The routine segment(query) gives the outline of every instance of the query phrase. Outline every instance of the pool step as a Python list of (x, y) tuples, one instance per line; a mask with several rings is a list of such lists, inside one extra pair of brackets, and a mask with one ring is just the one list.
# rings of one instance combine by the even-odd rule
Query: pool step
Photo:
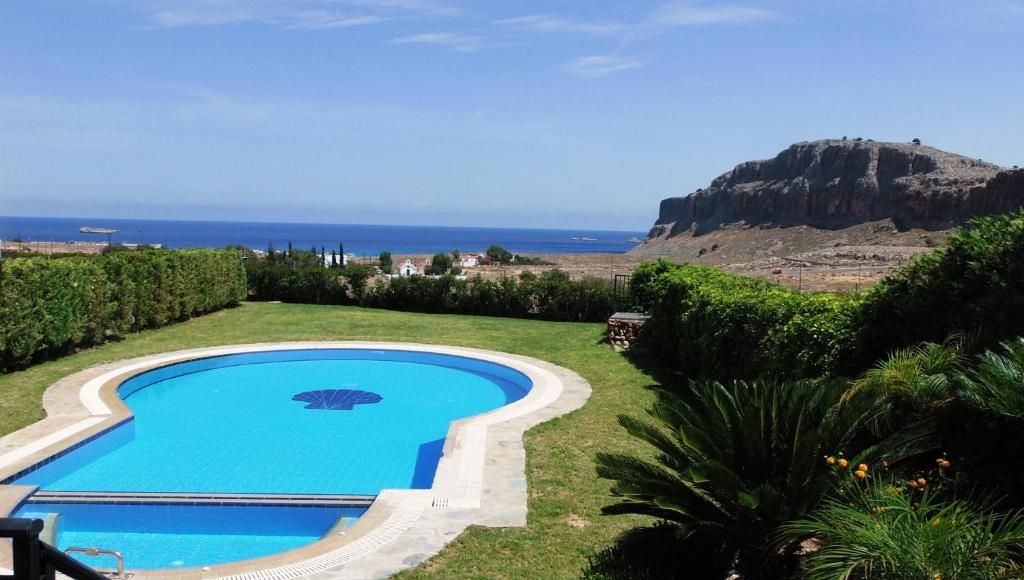
[(160, 493), (47, 491), (39, 490), (28, 498), (27, 503), (79, 503), (102, 504), (160, 504), (193, 505), (258, 506), (293, 507), (369, 507), (375, 499), (375, 495), (344, 494), (340, 495), (308, 494), (228, 494), (206, 493)]

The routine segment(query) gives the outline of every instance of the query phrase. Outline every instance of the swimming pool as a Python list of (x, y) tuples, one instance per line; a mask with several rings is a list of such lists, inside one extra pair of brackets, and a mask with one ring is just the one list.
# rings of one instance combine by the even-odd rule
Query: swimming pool
[[(122, 550), (128, 567), (157, 568), (203, 566), (275, 553), (315, 542), (341, 519), (351, 525), (366, 509), (321, 505), (247, 505), (235, 496), (228, 505), (213, 505), (207, 496), (256, 494), (266, 499), (300, 494), (373, 496), (387, 489), (428, 489), (432, 485), (451, 423), (520, 401), (533, 387), (530, 377), (510, 367), (479, 359), (432, 352), (348, 349), (269, 350), (195, 359), (147, 370), (122, 382), (116, 392), (134, 415), (68, 451), (21, 471), (3, 483), (38, 486), (41, 496), (22, 505), (20, 514), (59, 514), (56, 539), (59, 548), (84, 545)], [(145, 497), (129, 502), (101, 498), (105, 494), (197, 494), (208, 503), (199, 506), (164, 498), (161, 505), (148, 504)], [(48, 503), (50, 495), (63, 493), (95, 496), (84, 503)], [(247, 533), (217, 523), (236, 520), (250, 523)]]

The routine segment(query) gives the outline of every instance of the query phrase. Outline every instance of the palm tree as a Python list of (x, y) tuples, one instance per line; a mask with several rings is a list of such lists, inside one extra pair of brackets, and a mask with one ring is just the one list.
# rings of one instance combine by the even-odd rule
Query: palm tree
[[(630, 434), (657, 448), (656, 463), (627, 454), (598, 453), (598, 475), (615, 481), (611, 492), (621, 501), (604, 509), (607, 514), (644, 514), (677, 524), (682, 537), (711, 543), (734, 555), (735, 566), (744, 579), (773, 577), (795, 566), (795, 544), (780, 551), (771, 543), (778, 526), (812, 512), (831, 485), (823, 455), (846, 449), (865, 423), (873, 417), (871, 409), (849, 404), (837, 413), (836, 406), (844, 389), (844, 384), (805, 381), (786, 383), (756, 381), (727, 384), (695, 380), (679, 395), (662, 390), (650, 413), (657, 424), (624, 415), (618, 421)], [(861, 462), (868, 454), (850, 459)]]
[(958, 375), (962, 399), (970, 405), (985, 411), (1017, 419), (1024, 419), (1024, 336), (1001, 343), (1002, 353), (987, 351), (978, 357), (978, 363), (974, 370)]
[(1019, 512), (1002, 515), (982, 512), (962, 501), (938, 503), (933, 495), (913, 496), (889, 484), (872, 484), (861, 494), (839, 500), (829, 498), (812, 516), (783, 526), (780, 536), (787, 543), (813, 537), (818, 545), (805, 559), (805, 576), (811, 580), (856, 579), (954, 579), (1020, 578), (1024, 548), (1024, 516)]

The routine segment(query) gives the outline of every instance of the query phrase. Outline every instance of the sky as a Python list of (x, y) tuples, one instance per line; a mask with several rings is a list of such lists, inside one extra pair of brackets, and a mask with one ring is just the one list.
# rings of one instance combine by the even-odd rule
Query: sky
[(666, 0), (0, 0), (0, 215), (578, 228), (644, 230), (654, 222), (660, 199), (692, 192), (744, 160), (770, 158), (793, 142), (847, 136), (906, 142), (916, 137), (929, 145), (1005, 165), (1024, 164), (1024, 0)]

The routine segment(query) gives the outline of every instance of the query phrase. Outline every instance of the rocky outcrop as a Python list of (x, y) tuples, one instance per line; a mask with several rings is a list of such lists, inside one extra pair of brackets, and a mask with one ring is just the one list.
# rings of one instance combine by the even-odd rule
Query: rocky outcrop
[(940, 230), (956, 226), (975, 216), (1012, 211), (1024, 206), (1024, 170), (1005, 170), (992, 164), (916, 144), (887, 143), (844, 139), (797, 143), (770, 160), (745, 162), (714, 180), (709, 187), (686, 196), (662, 200), (658, 219), (648, 238), (652, 240), (669, 238), (683, 234), (703, 234), (734, 223), (766, 227), (804, 225), (833, 229), (890, 218), (900, 229), (918, 228)]

